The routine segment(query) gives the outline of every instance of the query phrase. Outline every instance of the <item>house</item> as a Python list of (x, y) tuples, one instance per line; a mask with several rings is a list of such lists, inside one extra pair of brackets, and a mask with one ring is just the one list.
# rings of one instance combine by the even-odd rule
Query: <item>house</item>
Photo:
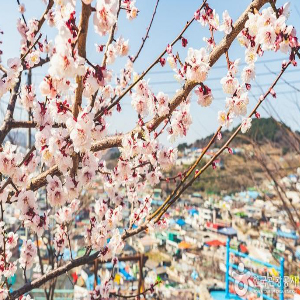
[(159, 242), (160, 241), (153, 236), (145, 235), (145, 236), (139, 239), (135, 240), (135, 245), (134, 245), (141, 253), (145, 253), (149, 252), (154, 249), (157, 249)]
[(249, 217), (256, 218), (260, 219), (262, 216), (262, 211), (261, 207), (246, 205), (244, 209), (245, 212)]

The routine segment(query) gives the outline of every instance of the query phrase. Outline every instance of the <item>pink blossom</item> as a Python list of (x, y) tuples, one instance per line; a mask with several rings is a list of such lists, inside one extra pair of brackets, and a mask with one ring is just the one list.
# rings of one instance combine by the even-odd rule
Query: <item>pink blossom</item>
[(251, 125), (252, 119), (250, 118), (244, 118), (241, 124), (241, 131), (242, 133), (246, 133), (251, 127)]
[(198, 97), (198, 101), (197, 99), (198, 104), (202, 106), (202, 107), (206, 107), (211, 105), (213, 98), (213, 96), (211, 92), (211, 89), (206, 86), (200, 86), (199, 88), (195, 90), (195, 93)]
[(238, 84), (238, 79), (235, 78), (227, 75), (227, 76), (222, 78), (220, 82), (222, 85), (222, 86), (224, 93), (233, 95), (236, 91), (238, 87), (239, 83)]
[(223, 111), (219, 111), (218, 114), (218, 120), (220, 125), (223, 126), (224, 126), (228, 128), (232, 122), (232, 115), (227, 113), (228, 112)]
[(193, 49), (194, 48), (189, 48), (188, 53), (188, 55), (185, 61), (187, 65), (186, 77), (188, 80), (192, 80), (198, 82), (202, 82), (206, 80), (210, 67), (209, 66), (208, 61), (209, 57), (204, 47), (199, 50)]
[(223, 24), (221, 25), (219, 30), (222, 31), (227, 35), (231, 33), (232, 29), (232, 19), (231, 19), (227, 10), (226, 9), (223, 13)]
[(107, 1), (103, 0), (98, 0), (96, 6), (96, 11), (94, 14), (94, 20), (93, 18), (95, 32), (102, 36), (107, 34), (112, 26), (113, 26), (116, 20), (118, 7), (118, 1), (116, 0), (111, 0)]
[(31, 269), (35, 260), (37, 256), (37, 249), (33, 241), (29, 239), (30, 240), (27, 240), (23, 241), (23, 244), (21, 248), (20, 258), (19, 261), (20, 265), (22, 268)]

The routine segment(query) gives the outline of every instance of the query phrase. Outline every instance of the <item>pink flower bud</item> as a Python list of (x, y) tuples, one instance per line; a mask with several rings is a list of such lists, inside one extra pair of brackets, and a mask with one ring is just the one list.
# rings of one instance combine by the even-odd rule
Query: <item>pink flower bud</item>
[(199, 20), (200, 18), (200, 10), (197, 10), (194, 14), (194, 16), (195, 20)]
[(216, 167), (216, 163), (214, 162), (212, 162), (212, 167), (215, 171)]
[(285, 68), (287, 64), (286, 60), (285, 59), (282, 63), (282, 68)]
[(162, 57), (161, 59), (160, 57), (160, 63), (162, 67), (164, 67), (166, 63), (166, 59)]
[(227, 149), (229, 153), (229, 154), (233, 154), (233, 150), (232, 149), (228, 147)]
[(264, 95), (262, 95), (259, 97), (259, 101), (263, 101), (264, 99)]
[(166, 52), (169, 54), (173, 53), (172, 52), (172, 46), (168, 44), (167, 49), (166, 47)]
[(218, 140), (221, 140), (222, 139), (222, 135), (221, 132), (218, 132), (217, 137)]
[(118, 102), (117, 104), (117, 111), (120, 112), (121, 112), (121, 106)]
[(183, 36), (181, 39), (182, 43), (182, 46), (185, 47), (186, 47), (188, 43), (187, 38), (186, 40)]
[(264, 52), (260, 47), (258, 50), (258, 54), (261, 58), (263, 56)]
[(270, 94), (274, 97), (272, 98), (276, 98), (276, 93), (273, 88), (270, 90)]
[(255, 112), (255, 115), (257, 119), (260, 119), (260, 114), (257, 112)]

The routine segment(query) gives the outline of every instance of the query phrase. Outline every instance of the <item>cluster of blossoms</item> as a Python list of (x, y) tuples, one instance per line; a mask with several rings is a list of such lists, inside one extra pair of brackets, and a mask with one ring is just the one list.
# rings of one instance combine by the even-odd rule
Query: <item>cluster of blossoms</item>
[(192, 118), (190, 112), (190, 101), (188, 98), (186, 101), (181, 103), (178, 109), (173, 113), (173, 117), (171, 121), (170, 127), (168, 128), (169, 136), (170, 137), (168, 137), (170, 141), (174, 141), (178, 136), (182, 137), (186, 135), (189, 128), (192, 123)]
[(2, 76), (0, 80), (0, 98), (8, 91), (13, 88), (15, 84), (18, 79), (20, 73), (23, 69), (22, 63), (20, 59), (18, 58), (11, 58), (7, 60), (7, 65), (6, 76)]
[(116, 42), (109, 45), (107, 51), (107, 64), (112, 64), (114, 63), (117, 56), (127, 56), (127, 55), (129, 51), (129, 40), (125, 41), (124, 38), (120, 37), (116, 40)]
[[(263, 55), (264, 51), (270, 50), (275, 52), (279, 50), (284, 53), (290, 53), (290, 59), (295, 65), (294, 58), (294, 53), (291, 49), (300, 46), (296, 34), (295, 27), (286, 25), (286, 21), (289, 14), (289, 4), (287, 3), (278, 10), (278, 17), (271, 7), (262, 10), (262, 12), (248, 13), (248, 19), (245, 25), (245, 29), (240, 33), (238, 37), (240, 44), (246, 47), (245, 54), (245, 60), (246, 64), (241, 73), (241, 84), (236, 77), (238, 70), (239, 59), (233, 62), (229, 62), (230, 66), (226, 77), (222, 78), (221, 82), (224, 92), (230, 96), (226, 98), (226, 105), (227, 111), (219, 111), (218, 118), (220, 125), (228, 127), (232, 122), (235, 117), (244, 117), (247, 113), (247, 106), (249, 102), (247, 91), (251, 89), (251, 81), (255, 79), (255, 63), (258, 57)], [(244, 133), (251, 127), (251, 118), (243, 118), (240, 130)], [(272, 96), (276, 96), (275, 92), (271, 91)]]
[(101, 252), (103, 259), (110, 259), (115, 257), (123, 250), (124, 244), (119, 231), (116, 227), (122, 218), (122, 206), (120, 205), (114, 209), (110, 209), (104, 199), (99, 203), (100, 199), (96, 204), (95, 214), (90, 217), (90, 226), (87, 230), (86, 235), (86, 241), (88, 245), (92, 246), (93, 249)]
[(107, 35), (105, 34), (109, 33), (110, 28), (114, 25), (117, 19), (117, 14), (119, 7), (119, 1), (117, 0), (111, 0), (109, 1), (97, 1), (96, 10), (96, 14), (95, 12), (93, 20), (94, 24), (95, 32), (102, 36)]
[(26, 241), (23, 241), (23, 246), (22, 244), (21, 250), (19, 262), (21, 267), (24, 269), (31, 269), (34, 263), (37, 256), (37, 248), (33, 241), (31, 241), (30, 239)]
[(24, 226), (30, 229), (39, 236), (43, 235), (44, 230), (47, 230), (49, 223), (48, 212), (40, 213), (39, 210), (35, 193), (32, 191), (22, 189), (14, 199), (12, 200), (16, 202), (17, 206), (20, 211), (20, 221), (24, 222)]
[[(246, 63), (256, 62), (257, 55), (262, 55), (264, 51), (270, 50), (275, 51), (279, 50), (284, 53), (290, 52), (290, 49), (298, 46), (298, 41), (295, 28), (291, 25), (286, 25), (286, 21), (289, 15), (289, 8), (290, 4), (287, 3), (278, 10), (278, 17), (271, 7), (264, 9), (261, 13), (257, 12), (248, 14), (249, 18), (245, 25), (245, 29), (239, 34), (239, 42), (247, 48), (246, 53)], [(292, 56), (290, 60), (294, 60)]]
[[(131, 223), (137, 226), (141, 224), (146, 217), (148, 216), (151, 211), (151, 202), (152, 200), (150, 196), (146, 196), (137, 208), (136, 208), (131, 216), (132, 220), (131, 219)], [(139, 200), (138, 202), (140, 202)]]
[(207, 107), (211, 105), (213, 98), (213, 96), (211, 90), (208, 86), (202, 85), (200, 87), (195, 90), (195, 94), (196, 94), (198, 98), (197, 100), (198, 104), (202, 106), (203, 107)]
[[(23, 163), (24, 155), (8, 142), (0, 153), (1, 166), (0, 172), (5, 176), (9, 177), (19, 190), (10, 200), (20, 210), (20, 219), (24, 226), (40, 236), (48, 227), (50, 209), (46, 212), (40, 213), (36, 193), (27, 189), (40, 164), (50, 168), (56, 165), (63, 176), (48, 175), (46, 179), (47, 200), (52, 211), (56, 211), (54, 218), (56, 223), (54, 233), (54, 246), (57, 254), (62, 253), (68, 245), (68, 225), (80, 208), (77, 198), (82, 188), (90, 185), (100, 168), (104, 171), (105, 165), (100, 160), (102, 154), (89, 151), (93, 142), (105, 136), (108, 125), (104, 116), (95, 118), (95, 113), (105, 109), (110, 103), (113, 96), (120, 95), (132, 80), (133, 64), (130, 58), (116, 81), (117, 85), (114, 89), (109, 83), (112, 78), (112, 71), (100, 66), (86, 67), (84, 58), (80, 57), (75, 46), (79, 34), (76, 22), (75, 5), (74, 1), (57, 2), (54, 9), (50, 9), (45, 17), (51, 27), (57, 28), (58, 32), (54, 42), (46, 40), (42, 43), (38, 42), (38, 49), (34, 48), (27, 53), (28, 49), (34, 43), (39, 24), (35, 19), (29, 21), (27, 25), (21, 20), (17, 24), (22, 38), (21, 43), (22, 54), (27, 54), (23, 64), (29, 69), (40, 63), (42, 53), (46, 53), (50, 61), (49, 73), (39, 85), (40, 93), (45, 100), (41, 101), (36, 94), (34, 85), (22, 85), (19, 97), (20, 103), (27, 111), (32, 110), (33, 119), (37, 126), (35, 137), (35, 150)], [(116, 206), (113, 210), (107, 205), (102, 216), (100, 212), (99, 202), (96, 202), (96, 213), (92, 216), (90, 225), (87, 229), (87, 244), (101, 253), (106, 260), (119, 254), (124, 245), (117, 226), (121, 220), (124, 195), (119, 195), (115, 192), (121, 184), (127, 180), (125, 174), (132, 172), (120, 161), (109, 179), (105, 178), (105, 187), (109, 197)], [(98, 0), (94, 17), (95, 31), (101, 35), (107, 35), (117, 18), (118, 1), (106, 1)], [(112, 64), (118, 56), (126, 56), (129, 52), (129, 42), (120, 36), (106, 49), (107, 64)], [(12, 88), (23, 67), (20, 59), (8, 60), (8, 73), (3, 79), (3, 93)], [(87, 106), (74, 118), (72, 111), (74, 104), (74, 97), (77, 86), (75, 82), (77, 76), (82, 76), (83, 94), (92, 106)], [(20, 266), (26, 270), (32, 267), (36, 253), (36, 248), (33, 241), (24, 241), (21, 251)], [(160, 94), (152, 100), (157, 113), (168, 113), (168, 95)], [(127, 19), (133, 20), (138, 12), (134, 1), (125, 0), (121, 4), (126, 10)], [(71, 173), (73, 166), (72, 155), (79, 154), (80, 158), (75, 175)], [(1, 201), (6, 202), (10, 189), (5, 188), (0, 194)], [(132, 166), (139, 160), (127, 157), (127, 166)], [(143, 180), (148, 169), (144, 169), (138, 178)], [(161, 155), (166, 163), (168, 152), (166, 149)], [(112, 184), (112, 177), (117, 181), (117, 187)], [(93, 101), (93, 97), (98, 90), (99, 96)], [(3, 290), (4, 299), (7, 295), (6, 290)], [(84, 0), (88, 6), (92, 1)], [(130, 187), (134, 186), (134, 182), (130, 182)], [(6, 268), (14, 268), (8, 264)], [(99, 289), (104, 291), (105, 287)]]
[(212, 49), (215, 45), (215, 41), (213, 36), (213, 32), (216, 31), (223, 31), (226, 35), (231, 33), (232, 29), (232, 20), (227, 10), (224, 11), (222, 15), (223, 19), (223, 23), (221, 24), (220, 25), (219, 16), (215, 10), (211, 9), (207, 2), (201, 10), (197, 10), (194, 15), (196, 21), (197, 20), (204, 27), (208, 26), (211, 33), (211, 37), (209, 38), (203, 38), (204, 41), (207, 42), (208, 48)]
[(109, 299), (110, 295), (110, 291), (112, 290), (113, 286), (111, 278), (104, 278), (104, 279), (101, 284), (102, 285), (97, 285), (96, 287), (87, 297), (88, 300), (96, 300), (100, 298), (100, 297), (103, 299)]
[(5, 249), (5, 255), (1, 256), (0, 265), (0, 277), (1, 279), (3, 275), (6, 279), (14, 275), (17, 270), (17, 263), (16, 261), (12, 261), (12, 250), (17, 246), (18, 240), (18, 234), (15, 233), (11, 231), (7, 233), (7, 229), (6, 226), (4, 222), (0, 222), (0, 233), (1, 237), (0, 242), (0, 248), (4, 251)]
[(34, 101), (36, 97), (36, 95), (34, 89), (34, 85), (23, 85), (21, 88), (21, 92), (20, 101), (23, 107), (28, 111), (33, 107)]
[[(210, 69), (209, 62), (209, 54), (205, 48), (198, 49), (189, 48), (184, 64), (182, 64), (180, 69), (177, 66), (177, 58), (172, 52), (172, 48), (169, 44), (166, 51), (168, 54), (167, 60), (175, 73), (175, 77), (179, 82), (184, 80), (197, 83), (201, 83), (207, 79), (208, 73)], [(178, 136), (186, 136), (188, 130), (192, 122), (190, 111), (190, 101), (189, 96), (173, 113), (171, 123), (169, 127), (168, 126), (169, 137), (168, 137), (170, 141), (174, 141)], [(202, 106), (208, 106), (212, 103), (213, 98), (211, 91), (207, 86), (203, 86), (195, 91), (198, 97), (198, 103)]]
[(147, 81), (146, 80), (142, 80), (138, 82), (138, 84), (134, 87), (135, 91), (136, 92), (132, 93), (132, 99), (131, 103), (133, 107), (137, 112), (140, 116), (144, 117), (148, 115), (153, 110), (155, 106), (154, 95), (150, 89)]
[(28, 184), (33, 176), (35, 175), (34, 172), (36, 167), (39, 163), (39, 158), (36, 151), (33, 151), (29, 157), (25, 160), (21, 167), (19, 166), (25, 158), (23, 154), (19, 150), (18, 152), (17, 146), (13, 145), (8, 141), (4, 144), (4, 147), (0, 153), (0, 172), (4, 175), (12, 178), (15, 185), (20, 188), (25, 188)]

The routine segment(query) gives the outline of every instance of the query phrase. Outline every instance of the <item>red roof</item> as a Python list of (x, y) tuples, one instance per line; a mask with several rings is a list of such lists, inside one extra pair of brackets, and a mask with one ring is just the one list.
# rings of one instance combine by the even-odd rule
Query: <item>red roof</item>
[(220, 246), (224, 246), (227, 244), (224, 242), (222, 242), (218, 240), (212, 240), (205, 243), (206, 244), (209, 246), (219, 247)]
[(243, 253), (248, 253), (248, 250), (246, 246), (242, 244), (240, 246), (240, 251)]

